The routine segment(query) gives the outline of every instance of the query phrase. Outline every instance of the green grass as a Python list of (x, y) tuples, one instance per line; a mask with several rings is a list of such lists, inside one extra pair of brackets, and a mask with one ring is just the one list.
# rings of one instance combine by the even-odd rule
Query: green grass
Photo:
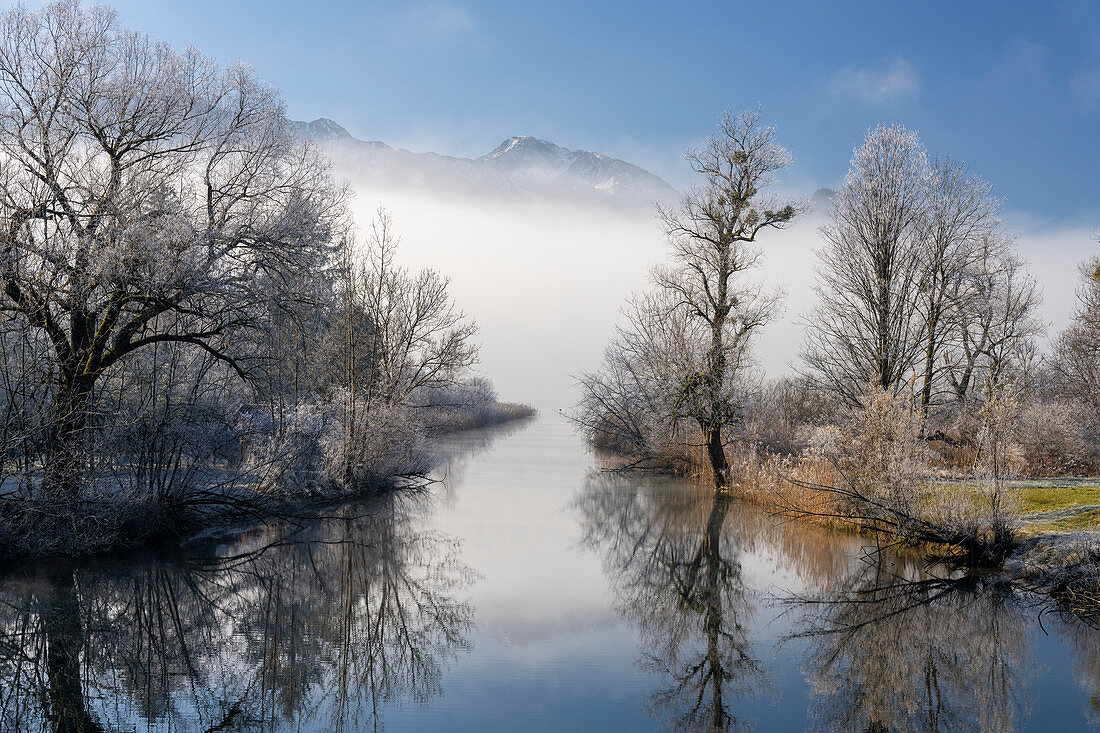
[[(1015, 500), (1015, 506), (1021, 515), (1032, 515), (1020, 528), (1022, 535), (1068, 532), (1087, 530), (1100, 530), (1100, 509), (1092, 509), (1073, 512), (1076, 507), (1100, 506), (1100, 482), (1095, 479), (1032, 479), (1009, 482), (1009, 492)], [(942, 484), (943, 490), (972, 492), (981, 490), (976, 484), (946, 482)]]
[(1070, 507), (1100, 504), (1100, 486), (1092, 485), (1069, 487), (1031, 487), (1016, 489), (1019, 500), (1019, 508), (1022, 514), (1027, 514), (1050, 511)]
[(1020, 528), (1023, 535), (1029, 535), (1081, 531), (1095, 531), (1100, 529), (1100, 509), (1093, 509), (1072, 516), (1061, 518), (1051, 522), (1038, 522), (1026, 523)]

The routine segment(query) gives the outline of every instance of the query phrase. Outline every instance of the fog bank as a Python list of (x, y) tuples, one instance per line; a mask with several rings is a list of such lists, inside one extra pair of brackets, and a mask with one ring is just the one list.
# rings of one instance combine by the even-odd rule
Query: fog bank
[[(451, 278), (453, 294), (460, 307), (480, 325), (480, 371), (492, 379), (503, 399), (529, 402), (545, 410), (570, 409), (577, 397), (572, 375), (596, 367), (616, 324), (622, 322), (620, 308), (631, 293), (648, 285), (648, 270), (666, 256), (660, 226), (653, 211), (556, 203), (449, 198), (430, 191), (387, 191), (354, 182), (353, 211), (361, 227), (365, 227), (380, 204), (389, 209), (402, 242), (400, 261), (410, 268), (432, 267)], [(765, 329), (755, 344), (759, 365), (771, 376), (789, 372), (803, 340), (800, 321), (814, 305), (812, 286), (822, 219), (819, 212), (802, 217), (788, 231), (766, 232), (761, 241), (765, 255), (754, 279), (769, 287), (780, 286), (786, 293), (783, 315)], [(1023, 232), (1017, 240), (1022, 254), (1033, 266), (1045, 294), (1042, 316), (1052, 337), (1064, 326), (1073, 312), (1078, 262), (1098, 249), (1087, 228)]]

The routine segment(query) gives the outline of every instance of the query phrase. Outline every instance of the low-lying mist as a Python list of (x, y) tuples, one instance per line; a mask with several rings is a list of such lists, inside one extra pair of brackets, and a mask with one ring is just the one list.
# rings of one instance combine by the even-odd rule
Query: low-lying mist
[[(545, 410), (569, 409), (578, 397), (572, 375), (598, 365), (607, 339), (621, 319), (620, 309), (630, 294), (646, 286), (649, 270), (666, 256), (663, 235), (655, 211), (570, 203), (448, 197), (433, 191), (386, 191), (351, 181), (356, 193), (352, 206), (359, 226), (366, 226), (380, 205), (389, 210), (401, 240), (400, 261), (411, 269), (431, 267), (451, 278), (453, 294), (459, 306), (480, 325), (480, 371), (492, 379), (502, 399), (529, 402)], [(755, 349), (758, 365), (772, 377), (789, 372), (797, 359), (802, 337), (800, 319), (814, 305), (813, 276), (824, 212), (814, 210), (785, 231), (765, 233), (760, 242), (764, 253), (759, 270), (750, 276), (765, 287), (780, 287), (785, 293), (783, 314), (763, 330)], [(1031, 264), (1044, 291), (1043, 319), (1052, 338), (1066, 324), (1074, 308), (1078, 263), (1096, 248), (1087, 228), (1021, 232), (1018, 241), (1021, 253)]]

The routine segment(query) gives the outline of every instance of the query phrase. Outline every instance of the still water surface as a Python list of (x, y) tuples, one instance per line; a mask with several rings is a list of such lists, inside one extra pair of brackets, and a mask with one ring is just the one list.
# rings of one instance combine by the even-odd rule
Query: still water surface
[(672, 480), (602, 473), (563, 418), (551, 414), (524, 424), (452, 436), (442, 443), (441, 482), (423, 491), (408, 491), (231, 536), (193, 542), (177, 551), (76, 565), (29, 565), (8, 570), (0, 584), (0, 729), (165, 731), (494, 730), (1090, 730), (1100, 726), (1100, 634), (1046, 614), (1034, 600), (978, 583), (945, 583), (923, 574), (918, 563), (901, 557), (873, 564), (859, 539), (777, 521), (760, 510)]

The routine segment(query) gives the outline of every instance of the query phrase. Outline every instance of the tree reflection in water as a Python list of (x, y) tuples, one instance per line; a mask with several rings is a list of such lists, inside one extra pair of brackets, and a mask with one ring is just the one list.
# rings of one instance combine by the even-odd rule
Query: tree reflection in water
[(401, 700), (426, 701), (439, 693), (442, 669), (467, 648), (473, 610), (459, 598), (473, 575), (460, 561), (454, 539), (418, 531), (429, 495), (399, 491), (366, 506), (342, 508), (321, 522), (285, 523), (251, 532), (223, 547), (213, 542), (176, 557), (90, 563), (78, 568), (62, 563), (4, 579), (0, 588), (0, 729), (78, 731), (137, 727), (207, 730), (273, 730), (313, 725), (332, 730), (379, 728), (383, 703)]
[[(797, 523), (780, 523), (752, 505), (675, 482), (600, 472), (589, 477), (576, 502), (587, 546), (601, 553), (620, 613), (641, 632), (641, 663), (664, 678), (664, 688), (652, 696), (653, 707), (669, 714), (673, 727), (718, 730), (748, 726), (748, 716), (733, 709), (769, 687), (764, 660), (777, 653), (804, 659), (802, 671), (810, 688), (807, 728), (814, 730), (860, 731), (951, 730), (1013, 731), (1029, 716), (1028, 689), (1036, 667), (1032, 639), (1038, 600), (1012, 588), (1007, 582), (942, 573), (906, 556), (875, 552), (861, 539)], [(1075, 654), (1074, 674), (1100, 711), (1100, 640), (1077, 622), (1056, 619), (1048, 624)], [(765, 584), (752, 588), (741, 565), (767, 563), (795, 575), (796, 597)], [(762, 648), (754, 630), (778, 615), (795, 628), (776, 649)]]
[(1048, 624), (1053, 634), (1067, 644), (1071, 651), (1073, 659), (1073, 678), (1088, 696), (1086, 709), (1078, 711), (1068, 711), (1072, 713), (1079, 712), (1084, 715), (1092, 729), (1100, 729), (1100, 636), (1095, 627), (1069, 615), (1058, 615)]
[(754, 656), (744, 625), (752, 609), (750, 594), (742, 578), (737, 537), (724, 529), (732, 501), (726, 493), (709, 491), (703, 496), (685, 496), (660, 481), (634, 482), (618, 474), (592, 473), (577, 501), (586, 545), (601, 552), (621, 613), (639, 628), (643, 642), (642, 665), (669, 679), (669, 686), (653, 696), (654, 708), (667, 713), (676, 728), (725, 730), (742, 724), (733, 713), (733, 700), (763, 685), (763, 666)]
[(816, 696), (813, 712), (816, 725), (829, 730), (1012, 731), (1027, 712), (1026, 694), (1029, 658), (1028, 620), (1015, 593), (1004, 584), (925, 572), (918, 563), (899, 557), (881, 557), (869, 562), (816, 599), (793, 601), (804, 610), (800, 634), (812, 642), (805, 670)]

